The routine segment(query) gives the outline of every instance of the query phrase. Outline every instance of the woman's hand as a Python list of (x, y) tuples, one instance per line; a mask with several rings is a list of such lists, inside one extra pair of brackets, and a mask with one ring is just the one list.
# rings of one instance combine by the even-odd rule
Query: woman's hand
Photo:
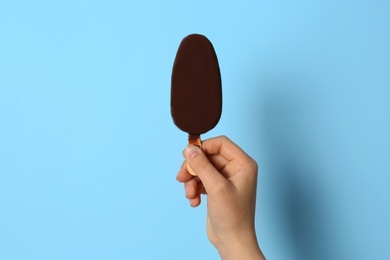
[[(255, 230), (254, 222), (256, 199), (257, 175), (257, 163), (240, 148), (226, 137), (218, 137), (203, 141), (201, 148), (191, 145), (187, 146), (183, 152), (185, 160), (177, 176), (178, 181), (184, 183), (185, 187), (186, 196), (190, 201), (190, 205), (195, 207), (201, 204), (201, 194), (207, 194), (207, 232), (210, 241), (217, 249), (222, 259), (265, 259), (258, 245)], [(188, 163), (197, 175), (197, 177), (190, 175), (186, 168), (186, 163)]]

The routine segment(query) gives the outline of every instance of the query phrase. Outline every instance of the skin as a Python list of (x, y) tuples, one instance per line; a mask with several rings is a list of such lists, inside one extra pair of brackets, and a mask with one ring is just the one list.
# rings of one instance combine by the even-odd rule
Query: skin
[[(215, 246), (223, 260), (238, 259), (244, 260), (265, 259), (258, 245), (254, 224), (256, 197), (257, 175), (258, 168), (257, 163), (240, 148), (225, 136), (221, 136), (203, 141), (201, 148), (193, 145), (188, 145), (183, 152), (185, 160), (177, 176), (179, 182), (184, 183), (186, 199), (189, 199), (191, 207), (196, 207), (200, 205), (201, 201), (201, 194), (207, 194), (207, 232), (210, 242)], [(188, 163), (198, 176), (195, 177), (187, 172), (186, 163)]]

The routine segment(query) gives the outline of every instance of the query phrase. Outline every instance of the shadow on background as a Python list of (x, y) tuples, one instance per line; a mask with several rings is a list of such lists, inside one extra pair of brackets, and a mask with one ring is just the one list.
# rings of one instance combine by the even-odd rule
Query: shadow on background
[(263, 172), (262, 179), (262, 200), (269, 206), (258, 205), (262, 210), (267, 211), (267, 220), (274, 222), (270, 225), (279, 231), (277, 237), (274, 241), (285, 241), (281, 244), (289, 248), (280, 248), (289, 254), (288, 259), (314, 260), (339, 259), (342, 250), (340, 238), (336, 235), (335, 226), (337, 211), (330, 202), (328, 194), (332, 191), (326, 176), (326, 163), (322, 157), (324, 152), (319, 150), (321, 131), (321, 118), (320, 114), (321, 104), (317, 98), (318, 94), (310, 90), (310, 86), (306, 86), (302, 84), (297, 84), (298, 80), (290, 78), (284, 81), (277, 80), (262, 86), (260, 102), (260, 111), (259, 130), (261, 134), (261, 145), (264, 151), (261, 166)]

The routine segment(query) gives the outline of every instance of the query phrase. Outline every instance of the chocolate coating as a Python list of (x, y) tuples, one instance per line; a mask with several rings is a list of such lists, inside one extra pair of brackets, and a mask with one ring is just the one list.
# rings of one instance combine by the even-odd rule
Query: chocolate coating
[(220, 71), (216, 54), (211, 43), (205, 36), (197, 34), (191, 34), (183, 39), (177, 52), (173, 68), (171, 82), (171, 114), (175, 125), (183, 131), (193, 135), (200, 135), (210, 130), (216, 126), (220, 118), (222, 110), (222, 91)]

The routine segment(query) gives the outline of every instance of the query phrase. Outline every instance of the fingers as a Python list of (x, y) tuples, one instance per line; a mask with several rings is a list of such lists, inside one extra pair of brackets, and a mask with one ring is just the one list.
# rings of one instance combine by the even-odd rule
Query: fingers
[(247, 156), (245, 152), (238, 146), (225, 136), (221, 136), (219, 137), (211, 138), (206, 140), (202, 142), (202, 150), (208, 155), (215, 155), (219, 154), (220, 155), (225, 159), (226, 159), (226, 163), (244, 155), (246, 155)]
[(189, 181), (185, 183), (185, 195), (188, 200), (189, 198), (190, 205), (193, 207), (197, 207), (200, 203), (200, 194), (197, 193), (197, 182), (195, 178), (194, 178)]
[(183, 155), (188, 163), (202, 181), (207, 191), (215, 185), (225, 182), (227, 178), (231, 177), (236, 171), (229, 171), (229, 169), (225, 170), (225, 167), (231, 162), (236, 159), (247, 157), (249, 158), (243, 150), (225, 136), (221, 136), (203, 141), (201, 149), (195, 146), (190, 145), (184, 150)]
[(185, 191), (185, 195), (187, 199), (189, 199), (190, 204), (192, 207), (196, 207), (200, 205), (201, 201), (201, 194), (205, 194), (205, 190), (203, 185), (200, 181), (199, 178), (193, 176), (187, 171), (186, 162), (184, 162), (176, 178), (178, 181), (184, 183)]
[[(236, 173), (243, 172), (247, 172), (242, 170), (250, 167), (252, 159), (239, 147), (226, 137), (222, 136), (203, 141), (201, 148), (193, 145), (188, 145), (183, 152), (186, 161), (183, 164), (177, 176), (177, 181), (185, 183), (186, 196), (190, 201), (191, 206), (195, 207), (200, 204), (200, 194), (218, 192), (222, 186), (229, 189), (237, 184), (233, 179), (233, 177)], [(187, 162), (197, 175), (197, 177), (193, 177), (188, 171), (186, 166)]]
[(213, 138), (206, 140), (202, 143), (202, 149), (207, 155), (212, 163), (223, 176), (228, 179), (237, 173), (244, 169), (256, 168), (255, 172), (257, 172), (257, 163), (237, 145), (225, 136), (221, 136), (219, 137)]
[(218, 154), (213, 154), (211, 155), (207, 155), (207, 157), (211, 163), (217, 171), (221, 172), (229, 162), (222, 156)]
[(198, 183), (196, 179), (197, 178), (194, 178), (184, 184), (185, 190), (185, 195), (187, 199), (192, 199), (199, 195), (198, 190)]
[(196, 197), (196, 198), (188, 200), (190, 201), (190, 206), (192, 207), (196, 207), (200, 205), (201, 201), (201, 197), (199, 196)]
[[(203, 141), (201, 150), (202, 149), (209, 160), (216, 170), (223, 174), (225, 178), (229, 177), (223, 171), (226, 165), (231, 161), (235, 159), (244, 156), (248, 156), (240, 148), (226, 137), (224, 135), (219, 137), (213, 138)], [(189, 181), (192, 177), (188, 172), (186, 168), (186, 162), (183, 162), (180, 170), (177, 176), (177, 180), (180, 182), (185, 182)]]
[(186, 160), (202, 182), (206, 191), (209, 193), (213, 187), (222, 183), (227, 182), (227, 181), (215, 168), (200, 148), (196, 146), (192, 145), (188, 145), (184, 150), (183, 154)]
[(186, 162), (184, 161), (180, 169), (176, 178), (178, 181), (183, 183), (187, 182), (193, 178), (193, 177), (188, 171), (186, 166)]
[(203, 186), (199, 179), (195, 177), (189, 181), (185, 183), (185, 194), (187, 199), (189, 199), (190, 203), (190, 204), (192, 207), (196, 207), (200, 205), (201, 201), (201, 199), (200, 195), (202, 194)]

